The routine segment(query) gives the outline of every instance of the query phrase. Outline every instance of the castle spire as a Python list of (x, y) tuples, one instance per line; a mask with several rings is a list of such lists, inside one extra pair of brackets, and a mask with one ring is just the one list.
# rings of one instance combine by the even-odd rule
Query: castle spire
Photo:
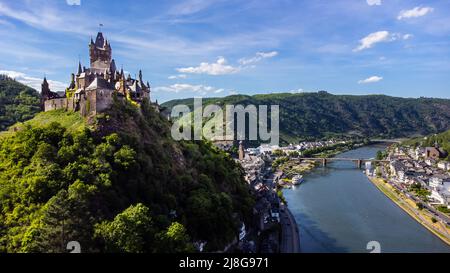
[(116, 70), (116, 66), (115, 61), (113, 58), (110, 65), (110, 69), (109, 69), (111, 73), (115, 74)]
[(82, 68), (80, 60), (79, 62), (77, 76), (80, 76), (82, 72)]
[(98, 32), (95, 43), (96, 47), (100, 48), (104, 47), (105, 43), (105, 38), (104, 40), (103, 34), (102, 32)]
[(48, 83), (45, 75), (44, 77), (43, 84), (41, 85), (48, 87)]

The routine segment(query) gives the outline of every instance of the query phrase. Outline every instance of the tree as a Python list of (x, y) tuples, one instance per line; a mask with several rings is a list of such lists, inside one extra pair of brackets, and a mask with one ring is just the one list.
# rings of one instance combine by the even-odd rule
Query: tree
[(156, 235), (159, 247), (158, 252), (169, 253), (177, 253), (186, 252), (190, 253), (195, 251), (192, 243), (190, 242), (190, 238), (187, 234), (185, 227), (181, 224), (177, 222), (173, 222), (166, 230)]
[(423, 210), (424, 206), (421, 202), (417, 202), (416, 205), (419, 210)]
[(122, 147), (114, 154), (114, 163), (125, 170), (127, 170), (134, 166), (135, 162), (136, 153), (133, 149), (126, 145)]
[(282, 150), (278, 149), (274, 151), (273, 150), (273, 155), (279, 157), (280, 156), (284, 156), (285, 154)]
[(379, 160), (383, 160), (385, 157), (385, 153), (383, 151), (379, 150), (380, 151), (377, 151), (376, 155), (376, 159)]
[(37, 218), (28, 229), (24, 237), (22, 244), (22, 251), (27, 252), (53, 252), (62, 253), (67, 251), (66, 246), (69, 241), (78, 241), (85, 251), (94, 250), (92, 243), (92, 228), (90, 223), (94, 221), (89, 208), (91, 196), (96, 192), (96, 186), (88, 186), (78, 180), (66, 190), (62, 190), (49, 200), (44, 209), (42, 220)]
[(52, 252), (61, 253), (65, 252), (65, 247), (68, 241), (68, 236), (70, 232), (68, 231), (70, 212), (68, 202), (68, 192), (65, 190), (61, 190), (60, 192), (50, 199), (46, 207), (41, 227), (34, 229), (37, 231), (29, 231), (31, 237), (35, 236), (35, 238), (31, 239), (30, 238), (22, 243), (23, 250), (29, 252)]
[(122, 252), (141, 253), (151, 250), (150, 246), (153, 240), (154, 232), (152, 225), (152, 219), (150, 215), (149, 208), (139, 202), (138, 204), (131, 206), (115, 217), (113, 221), (105, 221), (95, 226), (95, 235), (104, 241), (106, 247), (106, 251), (111, 252)]

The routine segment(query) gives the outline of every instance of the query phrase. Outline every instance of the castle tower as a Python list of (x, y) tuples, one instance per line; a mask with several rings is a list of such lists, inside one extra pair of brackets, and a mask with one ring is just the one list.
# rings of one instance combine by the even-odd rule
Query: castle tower
[(51, 99), (57, 98), (58, 96), (58, 94), (50, 90), (48, 82), (45, 76), (43, 82), (41, 85), (41, 106), (45, 111), (45, 101)]
[(42, 98), (46, 98), (50, 96), (51, 92), (50, 87), (49, 89), (49, 85), (45, 76), (43, 82), (41, 85), (41, 96)]
[(102, 73), (105, 69), (110, 69), (112, 60), (112, 50), (110, 45), (107, 40), (104, 39), (102, 32), (98, 32), (95, 42), (91, 39), (91, 42), (89, 46), (90, 58), (90, 69), (94, 72)]
[(71, 76), (71, 82), (69, 86), (69, 89), (75, 89), (76, 87), (75, 78), (75, 74), (72, 73)]

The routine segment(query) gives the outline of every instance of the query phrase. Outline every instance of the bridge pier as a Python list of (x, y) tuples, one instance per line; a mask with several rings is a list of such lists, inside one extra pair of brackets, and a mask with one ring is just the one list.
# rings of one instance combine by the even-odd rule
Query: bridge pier
[(363, 160), (359, 159), (357, 161), (357, 168), (361, 169), (362, 167)]

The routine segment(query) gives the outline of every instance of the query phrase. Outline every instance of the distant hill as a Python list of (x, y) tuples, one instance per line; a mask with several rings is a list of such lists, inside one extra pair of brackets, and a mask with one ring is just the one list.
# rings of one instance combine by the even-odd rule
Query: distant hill
[[(392, 97), (383, 95), (352, 96), (348, 95), (333, 95), (324, 91), (316, 93), (301, 93), (297, 94), (283, 93), (250, 96), (238, 95), (221, 98), (208, 98), (203, 101), (203, 105), (212, 104), (224, 105), (228, 104), (257, 105), (280, 105), (280, 138), (282, 142), (291, 143), (303, 139), (336, 136), (360, 136), (390, 138), (402, 137), (414, 135), (424, 135), (437, 132), (441, 132), (450, 128), (450, 100), (446, 99), (418, 98), (420, 99)], [(181, 104), (189, 105), (192, 109), (192, 99), (168, 101), (162, 105), (169, 111), (174, 105)]]
[(194, 252), (194, 242), (206, 242), (205, 251), (223, 250), (238, 234), (241, 221), (250, 226), (254, 201), (245, 182), (242, 169), (229, 155), (202, 141), (191, 141), (175, 142), (170, 135), (170, 123), (145, 102), (140, 110), (131, 104), (116, 101), (108, 111), (88, 120), (76, 113), (59, 110), (40, 113), (30, 120), (12, 126), (0, 135), (0, 252), (66, 252), (66, 243), (75, 240), (80, 243), (83, 252)]
[(0, 75), (0, 132), (6, 129), (11, 125), (17, 122), (31, 119), (34, 115), (40, 111), (40, 96), (37, 91), (10, 78), (4, 75)]

